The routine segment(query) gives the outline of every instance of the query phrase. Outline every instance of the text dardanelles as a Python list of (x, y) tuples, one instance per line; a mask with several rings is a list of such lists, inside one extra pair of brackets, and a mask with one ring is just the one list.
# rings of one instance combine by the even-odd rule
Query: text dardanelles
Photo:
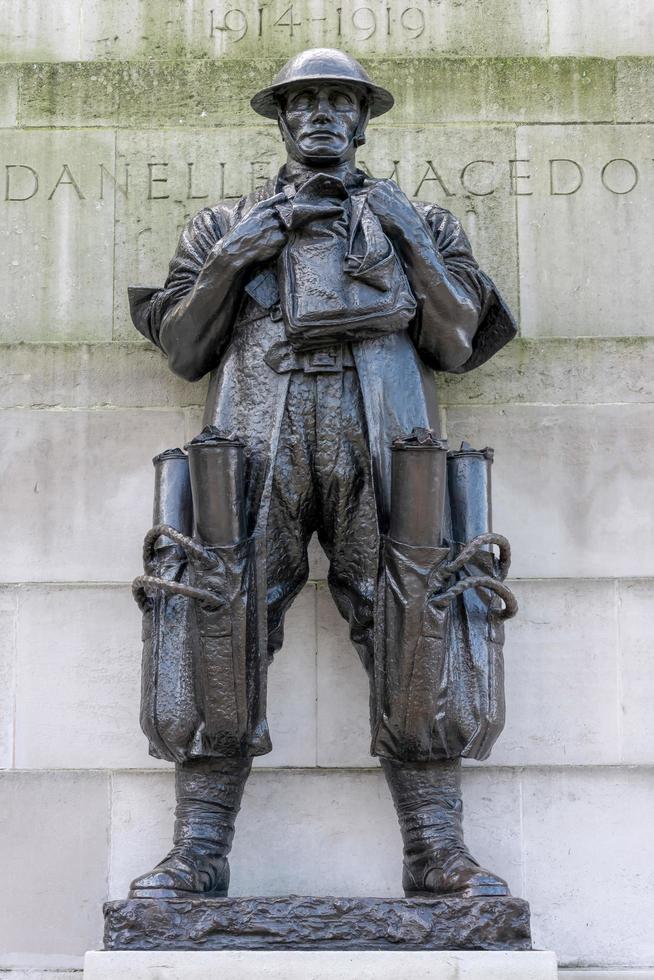
[[(430, 159), (405, 164), (400, 160), (361, 163), (362, 169), (377, 177), (391, 177), (411, 196), (437, 200), (459, 196), (487, 197), (496, 194), (520, 197), (541, 194), (572, 197), (593, 183), (612, 195), (624, 196), (633, 192), (642, 181), (654, 177), (654, 160), (637, 161), (616, 157), (592, 165), (569, 158), (559, 157), (537, 162), (524, 158), (500, 160), (482, 158), (469, 160), (455, 166)], [(98, 163), (93, 179), (88, 177), (89, 167), (87, 162), (83, 181), (74, 161), (64, 162), (52, 173), (45, 174), (27, 162), (4, 162), (4, 202), (24, 202), (37, 199), (49, 201), (66, 196), (73, 200), (103, 200), (114, 193), (152, 201), (213, 201), (238, 198), (253, 190), (278, 171), (279, 161), (268, 159), (244, 162), (239, 168), (222, 161), (203, 166), (203, 172), (191, 161), (155, 161), (136, 167), (126, 162), (119, 172), (112, 172), (104, 163)]]

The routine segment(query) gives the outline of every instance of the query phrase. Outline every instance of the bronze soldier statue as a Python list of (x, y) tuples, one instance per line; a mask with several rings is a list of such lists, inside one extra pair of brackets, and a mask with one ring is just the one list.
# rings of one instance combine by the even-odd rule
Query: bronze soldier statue
[(404, 842), (404, 892), (474, 897), (509, 894), (505, 881), (479, 866), (462, 841), (461, 756), (485, 758), (503, 725), (502, 622), (516, 607), (502, 580), (508, 567), (508, 545), (490, 530), (488, 484), (491, 451), (450, 451), (440, 439), (434, 371), (467, 372), (486, 360), (515, 335), (515, 324), (491, 280), (479, 269), (458, 219), (438, 205), (409, 200), (393, 180), (369, 178), (354, 163), (369, 120), (390, 110), (394, 99), (354, 59), (337, 50), (315, 49), (293, 57), (251, 104), (256, 113), (277, 120), (288, 156), (277, 177), (242, 199), (202, 209), (183, 230), (164, 288), (129, 290), (134, 325), (166, 354), (173, 372), (192, 382), (210, 373), (204, 432), (183, 451), (174, 449), (157, 458), (156, 526), (147, 539), (146, 572), (134, 586), (145, 615), (142, 723), (155, 755), (175, 761), (177, 802), (173, 849), (153, 870), (132, 882), (130, 897), (226, 896), (234, 825), (253, 757), (271, 750), (264, 704), (267, 665), (282, 645), (284, 615), (308, 578), (307, 544), (315, 531), (329, 560), (329, 587), (371, 683), (372, 754), (378, 755), (396, 808)]

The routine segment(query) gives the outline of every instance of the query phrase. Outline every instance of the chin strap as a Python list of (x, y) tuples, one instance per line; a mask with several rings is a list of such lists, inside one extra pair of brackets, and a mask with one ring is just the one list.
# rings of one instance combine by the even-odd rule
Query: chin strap
[(366, 140), (365, 131), (370, 119), (370, 110), (367, 103), (362, 108), (361, 117), (353, 138), (353, 143), (356, 148), (365, 144)]

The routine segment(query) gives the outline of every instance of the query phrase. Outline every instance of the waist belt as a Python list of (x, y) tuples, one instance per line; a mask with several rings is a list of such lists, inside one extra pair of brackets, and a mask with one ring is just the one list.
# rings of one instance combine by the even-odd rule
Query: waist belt
[[(271, 346), (264, 359), (267, 365), (277, 373), (284, 373), (300, 369), (306, 373), (339, 373), (345, 368), (354, 368), (355, 363), (349, 342), (328, 344), (315, 350), (300, 352), (291, 347), (289, 341), (279, 341)], [(256, 321), (268, 317), (275, 323), (283, 319), (280, 306), (277, 302), (270, 309), (264, 309), (253, 304), (246, 306), (245, 312), (237, 321), (237, 329)], [(250, 307), (254, 305), (254, 312)]]
[(295, 351), (288, 342), (282, 341), (273, 345), (267, 353), (264, 359), (267, 365), (277, 373), (284, 373), (296, 370), (300, 370), (306, 373), (338, 373), (347, 368), (354, 368), (355, 362), (349, 343), (329, 345), (321, 349), (304, 352)]

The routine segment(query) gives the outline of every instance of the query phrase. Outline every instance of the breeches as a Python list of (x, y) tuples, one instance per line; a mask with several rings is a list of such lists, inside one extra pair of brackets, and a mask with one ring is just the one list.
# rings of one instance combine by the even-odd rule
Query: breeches
[(282, 646), (284, 614), (309, 577), (307, 546), (314, 532), (329, 560), (328, 584), (340, 613), (349, 622), (351, 638), (367, 670), (371, 663), (373, 614), (379, 542), (377, 516), (362, 396), (356, 369), (346, 368), (337, 373), (306, 373), (295, 370), (291, 376), (275, 462), (267, 530), (267, 561), (268, 648), (270, 657)]

